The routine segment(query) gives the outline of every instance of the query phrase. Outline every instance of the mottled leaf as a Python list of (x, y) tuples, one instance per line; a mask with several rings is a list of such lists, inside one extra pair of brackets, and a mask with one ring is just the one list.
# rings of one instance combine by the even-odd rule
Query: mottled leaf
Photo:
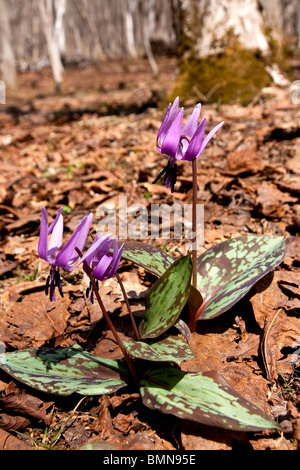
[(188, 326), (183, 320), (179, 318), (174, 324), (174, 327), (176, 327), (189, 343), (191, 340), (191, 332)]
[(143, 267), (150, 272), (158, 276), (160, 276), (173, 264), (174, 260), (169, 254), (162, 250), (151, 245), (145, 243), (133, 241), (126, 241), (124, 247), (122, 254), (122, 258), (132, 262), (137, 265)]
[(187, 373), (177, 369), (169, 367), (150, 371), (140, 384), (140, 390), (143, 402), (148, 407), (167, 414), (172, 414), (180, 418), (232, 430), (247, 431), (258, 431), (264, 429), (278, 429), (278, 424), (263, 412), (240, 395), (216, 372), (194, 373)]
[(140, 334), (143, 339), (148, 338), (153, 338), (157, 337), (169, 329), (177, 320), (189, 296), (192, 270), (192, 264), (190, 254), (176, 260), (153, 285), (147, 292), (145, 297), (146, 305), (145, 315), (140, 325)]
[(285, 252), (285, 245), (283, 237), (271, 236), (247, 235), (223, 242), (207, 250), (198, 258), (197, 269), (198, 273), (197, 286), (203, 298), (203, 302), (196, 315), (196, 319), (202, 320), (213, 318), (223, 313), (231, 307), (246, 294), (257, 281), (281, 263)]
[(194, 358), (193, 352), (188, 344), (185, 340), (175, 336), (169, 336), (157, 342), (146, 343), (142, 341), (122, 341), (128, 353), (134, 357), (149, 361), (162, 362), (173, 362), (179, 365), (186, 360), (190, 360)]
[(75, 345), (71, 347), (62, 349), (42, 348), (34, 348), (12, 352), (0, 355), (0, 367), (9, 374), (21, 382), (43, 392), (60, 395), (69, 395), (73, 393), (78, 393), (84, 395), (99, 395), (111, 393), (127, 385), (128, 370), (125, 364), (121, 361), (97, 357), (83, 350), (80, 346)]

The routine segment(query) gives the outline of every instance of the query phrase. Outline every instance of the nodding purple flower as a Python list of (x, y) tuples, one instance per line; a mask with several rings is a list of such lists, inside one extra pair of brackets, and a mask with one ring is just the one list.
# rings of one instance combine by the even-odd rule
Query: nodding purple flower
[[(50, 272), (46, 284), (46, 294), (50, 293), (50, 300), (55, 301), (55, 288), (56, 286), (63, 297), (62, 287), (59, 270), (59, 267), (70, 271), (83, 261), (83, 257), (76, 263), (79, 257), (76, 247), (81, 252), (84, 247), (91, 223), (94, 215), (90, 214), (83, 218), (67, 242), (63, 246), (63, 223), (62, 208), (59, 209), (55, 219), (49, 226), (46, 208), (42, 207), (41, 215), (40, 236), (39, 235), (38, 251), (39, 257), (48, 262), (51, 266)], [(49, 240), (47, 238), (51, 235)]]
[(182, 160), (191, 161), (198, 158), (201, 155), (208, 143), (224, 122), (222, 122), (212, 129), (204, 139), (206, 123), (206, 117), (198, 125), (201, 109), (201, 104), (197, 104), (183, 128), (182, 127), (184, 108), (179, 108), (179, 98), (177, 97), (172, 105), (170, 102), (157, 135), (156, 145), (158, 150), (169, 157), (168, 164), (159, 174), (153, 182), (156, 183), (163, 175), (165, 185), (173, 192), (176, 181), (177, 173), (177, 161)]
[[(100, 238), (97, 234), (92, 244), (85, 257), (85, 261), (89, 266), (91, 270), (91, 273), (96, 282), (96, 286), (98, 287), (98, 280), (103, 281), (108, 279), (114, 276), (119, 266), (121, 259), (124, 246), (124, 242), (119, 248), (118, 237), (115, 240), (113, 250), (112, 248), (113, 240), (110, 238), (112, 234), (108, 234)], [(90, 284), (87, 290), (87, 298), (89, 295), (90, 290), (91, 292), (90, 300), (93, 302), (93, 290), (91, 284)]]

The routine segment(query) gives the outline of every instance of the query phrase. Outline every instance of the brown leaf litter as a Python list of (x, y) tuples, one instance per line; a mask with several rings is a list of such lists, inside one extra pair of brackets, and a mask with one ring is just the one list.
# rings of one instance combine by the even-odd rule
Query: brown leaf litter
[[(284, 261), (275, 271), (260, 281), (251, 292), (228, 312), (213, 320), (200, 322), (191, 339), (196, 358), (181, 365), (190, 371), (217, 370), (240, 393), (282, 424), (282, 434), (272, 432), (252, 433), (227, 432), (213, 427), (193, 424), (146, 409), (136, 393), (116, 393), (111, 396), (88, 398), (71, 397), (66, 400), (35, 392), (0, 372), (0, 449), (32, 449), (37, 448), (78, 449), (88, 443), (105, 444), (121, 450), (280, 449), (297, 449), (299, 445), (299, 358), (300, 321), (299, 258), (300, 209), (299, 108), (292, 104), (287, 90), (271, 87), (262, 91), (256, 102), (246, 108), (236, 105), (203, 105), (208, 130), (221, 120), (225, 121), (222, 131), (211, 141), (198, 165), (198, 202), (204, 204), (205, 226), (205, 242), (199, 253), (221, 241), (244, 234), (270, 234), (285, 235), (287, 249)], [(51, 72), (46, 68), (40, 75), (32, 71), (21, 74), (19, 92), (9, 93), (8, 100), (15, 105), (15, 111), (1, 107), (0, 158), (0, 234), (0, 343), (9, 351), (47, 345), (63, 347), (78, 343), (96, 355), (121, 358), (117, 345), (105, 327), (99, 307), (89, 303), (84, 294), (87, 285), (79, 270), (63, 274), (64, 296), (52, 305), (43, 292), (49, 267), (36, 255), (41, 207), (46, 205), (51, 221), (60, 205), (65, 208), (66, 231), (71, 231), (87, 212), (94, 212), (93, 232), (99, 221), (97, 209), (101, 202), (116, 207), (120, 195), (127, 196), (129, 205), (137, 202), (149, 209), (152, 204), (191, 203), (192, 175), (188, 161), (178, 165), (178, 180), (173, 195), (161, 184), (153, 185), (153, 180), (167, 162), (157, 151), (154, 142), (164, 113), (157, 107), (172, 84), (170, 71), (176, 72), (174, 59), (160, 58), (161, 74), (155, 82), (143, 60), (135, 69), (124, 70), (119, 64), (103, 64), (105, 74), (94, 70), (66, 70), (65, 94), (57, 97), (52, 92)], [(143, 270), (123, 261), (119, 270), (137, 319), (144, 307), (143, 294), (153, 281), (153, 277)], [(125, 339), (133, 335), (124, 301), (115, 281), (103, 285), (103, 300), (117, 328)], [(144, 240), (166, 249), (175, 256), (187, 252), (184, 240), (170, 238), (166, 240)], [(31, 79), (38, 79), (39, 88), (30, 88)]]

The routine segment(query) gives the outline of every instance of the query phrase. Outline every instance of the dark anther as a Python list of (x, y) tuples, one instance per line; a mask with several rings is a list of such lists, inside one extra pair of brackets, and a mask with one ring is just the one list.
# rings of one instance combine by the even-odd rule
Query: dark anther
[(174, 165), (173, 169), (172, 167), (170, 172), (172, 188), (174, 191), (174, 187), (177, 179), (177, 164), (174, 164)]
[(55, 284), (58, 288), (59, 292), (62, 298), (63, 297), (64, 297), (62, 289), (62, 285), (60, 277), (59, 272), (58, 270), (55, 270), (54, 275), (55, 280)]
[(164, 182), (166, 181), (168, 173), (169, 165), (169, 161), (167, 165), (162, 171), (161, 171), (155, 179), (152, 184), (156, 184), (161, 177), (166, 173), (164, 180)]
[(50, 276), (49, 274), (46, 281), (45, 290), (46, 296), (48, 296), (50, 283)]

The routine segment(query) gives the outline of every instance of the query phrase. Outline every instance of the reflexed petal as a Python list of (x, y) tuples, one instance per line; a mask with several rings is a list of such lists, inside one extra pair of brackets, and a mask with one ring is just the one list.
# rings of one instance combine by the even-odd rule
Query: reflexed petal
[(112, 266), (110, 272), (110, 276), (113, 276), (117, 270), (121, 259), (124, 246), (124, 242), (119, 249), (118, 244), (118, 237), (116, 237), (114, 248), (113, 258), (112, 262)]
[(183, 113), (183, 108), (181, 108), (168, 131), (162, 143), (161, 152), (171, 157), (175, 158), (176, 152), (177, 152), (181, 134), (182, 127)]
[(172, 122), (175, 118), (178, 113), (179, 109), (179, 97), (176, 97), (176, 98), (173, 103), (171, 108), (169, 118), (170, 122)]
[(167, 123), (170, 112), (171, 107), (171, 103), (170, 103), (167, 108), (166, 112), (159, 130), (157, 135), (156, 144), (158, 150), (160, 151), (161, 149), (161, 145), (160, 140), (161, 136), (164, 137), (165, 133), (164, 131)]
[(113, 240), (108, 238), (102, 242), (100, 246), (96, 250), (92, 259), (91, 268), (93, 269), (97, 264), (101, 258), (105, 255), (109, 254), (111, 249), (111, 246), (113, 242)]
[[(82, 231), (85, 231), (85, 224), (88, 223), (88, 216), (85, 216), (81, 221), (68, 241), (63, 247), (57, 256), (55, 262), (56, 265), (68, 270), (74, 269), (71, 265), (70, 260), (74, 261), (74, 257), (76, 252), (75, 249), (80, 236)], [(76, 260), (78, 257), (78, 253), (77, 255)]]
[(195, 133), (197, 129), (201, 111), (201, 104), (198, 104), (194, 109), (191, 115), (188, 120), (184, 126), (182, 131), (182, 135), (186, 135), (191, 138), (192, 138)]
[(212, 130), (210, 132), (206, 137), (203, 142), (201, 148), (200, 152), (198, 156), (202, 153), (209, 142), (216, 132), (223, 126), (224, 122), (224, 121), (219, 124)]
[(182, 160), (186, 160), (190, 161), (197, 158), (199, 156), (204, 136), (206, 123), (206, 118), (204, 118), (201, 122), (190, 142), (185, 154), (184, 155), (182, 159)]
[(161, 151), (162, 142), (163, 142), (166, 135), (169, 129), (172, 124), (178, 113), (179, 107), (179, 97), (177, 97), (174, 101), (172, 105), (169, 102), (164, 118), (157, 135), (156, 144), (158, 150)]
[(46, 209), (43, 206), (41, 212), (41, 217), (40, 232), (38, 246), (38, 256), (46, 261), (48, 261), (48, 218)]
[(53, 226), (48, 246), (48, 256), (55, 257), (58, 250), (61, 247), (63, 239), (63, 216), (60, 214), (58, 218), (56, 218), (56, 222)]
[(50, 225), (48, 229), (48, 236), (51, 232), (52, 234), (53, 228), (56, 224), (61, 213), (62, 213), (63, 207), (60, 207), (58, 210), (58, 212), (54, 220)]
[[(111, 242), (111, 240), (108, 240), (110, 238), (111, 234), (107, 234), (104, 236), (100, 238), (97, 234), (91, 245), (84, 255), (74, 266), (74, 268), (80, 264), (84, 261), (85, 261), (89, 266), (94, 256), (95, 257), (96, 256), (96, 252), (101, 249), (105, 250), (105, 252), (108, 252), (110, 248)], [(108, 245), (107, 240), (109, 243)]]
[[(40, 234), (38, 246), (38, 251), (39, 257), (45, 260), (51, 264), (54, 264), (56, 254), (58, 250), (62, 244), (63, 228), (63, 219), (61, 213), (63, 207), (59, 208), (58, 212), (53, 222), (48, 226), (48, 218), (46, 209), (42, 206), (41, 215), (41, 219)], [(48, 245), (48, 235), (51, 234), (51, 236)]]
[(106, 271), (111, 263), (112, 259), (113, 258), (109, 255), (104, 255), (100, 260), (95, 268), (92, 273), (94, 278), (101, 280), (103, 280), (105, 275)]
[[(86, 241), (88, 234), (93, 218), (93, 214), (91, 212), (87, 217), (87, 218), (84, 225), (83, 225), (82, 229), (79, 233), (78, 239), (77, 242), (76, 247), (82, 252), (83, 249), (86, 242)], [(70, 259), (69, 261), (69, 265), (71, 265), (76, 261), (78, 257), (78, 253), (75, 251), (73, 255)]]

